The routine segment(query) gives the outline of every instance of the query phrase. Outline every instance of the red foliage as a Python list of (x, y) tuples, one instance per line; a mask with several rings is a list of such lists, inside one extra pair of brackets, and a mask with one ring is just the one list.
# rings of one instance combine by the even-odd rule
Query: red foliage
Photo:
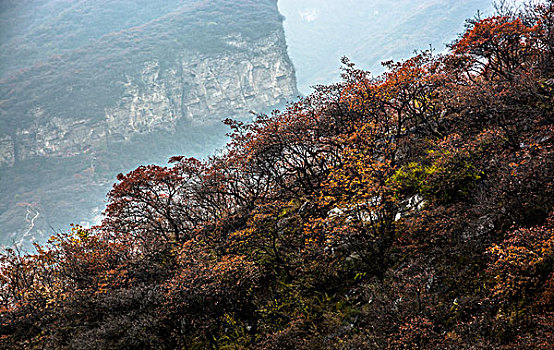
[(343, 83), (318, 88), (315, 93), (270, 116), (262, 115), (249, 124), (229, 120), (231, 141), (223, 153), (203, 161), (179, 156), (170, 158), (171, 166), (142, 166), (123, 176), (111, 191), (103, 225), (88, 231), (75, 226), (71, 233), (57, 235), (46, 247), (37, 246), (37, 253), (24, 255), (10, 249), (0, 257), (0, 348), (368, 348), (549, 348), (553, 342), (553, 269), (554, 152), (551, 7), (539, 6), (516, 18), (494, 17), (474, 22), (447, 54), (435, 57), (427, 51), (401, 63), (386, 62), (388, 72), (376, 78), (344, 59)]

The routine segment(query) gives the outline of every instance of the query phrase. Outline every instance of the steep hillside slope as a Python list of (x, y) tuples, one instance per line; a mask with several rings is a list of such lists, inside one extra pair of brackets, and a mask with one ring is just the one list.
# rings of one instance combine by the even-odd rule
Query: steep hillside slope
[(439, 56), (426, 51), (404, 61), (388, 64), (385, 74), (375, 77), (344, 59), (343, 82), (320, 87), (312, 94), (271, 115), (261, 115), (249, 123), (227, 120), (232, 132), (225, 150), (204, 160), (175, 155), (167, 166), (145, 165), (120, 176), (108, 197), (106, 216), (101, 225), (88, 229), (76, 226), (26, 255), (14, 249), (0, 253), (0, 349), (302, 349), (401, 349), (434, 350), (484, 349), (551, 350), (554, 344), (554, 55), (554, 0), (545, 5), (472, 22), (448, 52)]

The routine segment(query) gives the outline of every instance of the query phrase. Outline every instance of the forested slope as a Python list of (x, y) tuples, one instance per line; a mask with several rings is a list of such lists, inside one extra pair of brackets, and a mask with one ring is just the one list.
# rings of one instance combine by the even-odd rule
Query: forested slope
[(119, 178), (111, 193), (103, 225), (89, 230), (76, 227), (26, 256), (10, 250), (1, 256), (0, 340), (2, 348), (125, 348), (396, 349), (550, 349), (554, 343), (554, 213), (554, 155), (553, 90), (554, 10), (551, 2), (519, 14), (510, 14), (474, 21), (446, 55), (434, 56), (427, 51), (401, 63), (389, 62), (385, 74), (374, 79), (344, 59), (344, 82), (319, 88), (315, 93), (271, 116), (260, 116), (251, 124), (228, 121), (233, 134), (225, 152), (205, 161), (175, 156), (168, 167), (143, 166)]

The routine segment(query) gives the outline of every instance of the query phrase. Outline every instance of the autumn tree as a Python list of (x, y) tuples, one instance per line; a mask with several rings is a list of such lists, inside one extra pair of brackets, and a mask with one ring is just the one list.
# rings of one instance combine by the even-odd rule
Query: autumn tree
[(376, 77), (343, 58), (343, 82), (317, 87), (314, 93), (269, 115), (259, 115), (250, 123), (228, 120), (230, 141), (222, 152), (203, 160), (175, 156), (167, 166), (142, 166), (119, 177), (110, 194), (103, 224), (89, 230), (76, 226), (28, 254), (8, 249), (0, 257), (0, 348), (262, 348), (266, 349), (361, 348), (417, 349), (504, 348), (551, 348), (553, 319), (552, 300), (552, 213), (554, 209), (554, 166), (552, 1), (519, 12), (502, 13), (494, 17), (469, 21), (465, 31), (444, 55), (426, 51), (402, 62), (385, 62), (386, 73)]

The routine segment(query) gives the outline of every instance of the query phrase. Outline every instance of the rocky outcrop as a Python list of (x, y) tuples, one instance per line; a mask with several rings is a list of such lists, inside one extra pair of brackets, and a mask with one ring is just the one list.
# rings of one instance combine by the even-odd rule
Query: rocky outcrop
[(144, 62), (140, 73), (134, 76), (127, 74), (117, 84), (123, 86), (123, 91), (114, 105), (106, 106), (102, 118), (84, 119), (77, 115), (70, 119), (50, 115), (39, 105), (24, 113), (30, 114), (35, 121), (32, 126), (19, 129), (14, 133), (0, 137), (0, 166), (11, 165), (15, 162), (38, 156), (71, 156), (107, 146), (110, 142), (127, 141), (134, 135), (160, 129), (171, 130), (179, 119), (192, 124), (210, 123), (228, 117), (248, 116), (249, 111), (259, 111), (291, 99), (296, 93), (296, 83), (294, 69), (286, 53), (286, 46), (283, 34), (280, 30), (254, 43), (248, 43), (238, 34), (229, 36), (227, 43), (231, 49), (228, 53), (215, 55), (181, 53), (171, 62), (156, 59)]
[(225, 56), (182, 55), (174, 62), (162, 69), (159, 60), (145, 62), (141, 75), (134, 77), (127, 76), (124, 82), (125, 92), (115, 107), (106, 108), (106, 124), (111, 133), (118, 133), (118, 138), (127, 138), (130, 134), (147, 131), (153, 128), (168, 128), (177, 120), (182, 118), (194, 124), (210, 122), (229, 116), (245, 115), (251, 110), (259, 111), (282, 102), (293, 97), (296, 92), (296, 84), (293, 67), (282, 48), (285, 47), (281, 33), (274, 33), (252, 46), (241, 40), (240, 35), (230, 37), (227, 45), (246, 48), (242, 50), (234, 50)]

